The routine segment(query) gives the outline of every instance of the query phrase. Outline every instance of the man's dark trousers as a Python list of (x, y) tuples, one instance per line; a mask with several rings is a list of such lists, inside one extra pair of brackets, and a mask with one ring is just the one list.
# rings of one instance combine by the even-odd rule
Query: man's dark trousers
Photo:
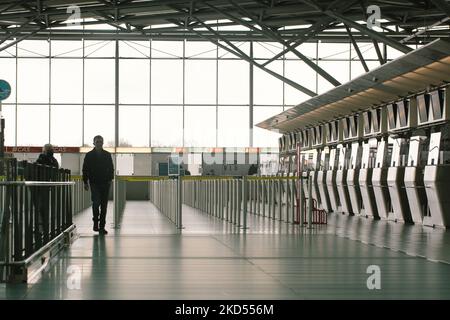
[(105, 228), (107, 208), (108, 199), (110, 186), (110, 181), (105, 183), (90, 183), (93, 214), (93, 219), (95, 227), (98, 224), (100, 230)]

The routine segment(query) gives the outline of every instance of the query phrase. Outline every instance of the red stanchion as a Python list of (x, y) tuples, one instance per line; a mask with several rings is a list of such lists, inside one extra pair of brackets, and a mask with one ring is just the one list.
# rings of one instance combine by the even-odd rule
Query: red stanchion
[[(313, 205), (312, 212), (312, 224), (327, 224), (327, 214), (325, 210), (323, 209), (319, 209), (317, 204), (317, 200), (316, 199), (312, 199), (312, 207)], [(307, 199), (309, 198), (305, 198), (304, 207), (304, 212), (306, 212), (306, 207)], [(304, 223), (308, 224), (307, 223), (306, 214), (305, 217)]]

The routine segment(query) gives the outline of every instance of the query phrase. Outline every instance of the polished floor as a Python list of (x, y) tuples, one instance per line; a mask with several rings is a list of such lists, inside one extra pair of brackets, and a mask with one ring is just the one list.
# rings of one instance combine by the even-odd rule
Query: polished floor
[[(450, 251), (449, 233), (445, 231), (332, 214), (329, 219), (329, 225), (310, 229), (251, 215), (249, 219), (249, 227), (245, 232), (240, 228), (185, 206), (183, 210), (183, 228), (181, 232), (148, 201), (128, 201), (121, 222), (121, 229), (112, 229), (112, 214), (108, 215), (109, 235), (100, 237), (92, 231), (90, 209), (80, 213), (74, 218), (80, 236), (41, 277), (30, 284), (0, 285), (0, 299), (249, 299), (450, 299)], [(371, 274), (366, 271), (373, 265), (379, 267), (381, 289), (368, 290), (367, 282)]]

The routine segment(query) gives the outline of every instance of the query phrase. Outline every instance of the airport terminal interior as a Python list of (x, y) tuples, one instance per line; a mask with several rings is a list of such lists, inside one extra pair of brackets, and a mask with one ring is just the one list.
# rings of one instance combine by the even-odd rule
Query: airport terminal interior
[[(4, 0), (0, 6), (0, 300), (43, 299), (207, 300), (394, 299), (450, 299), (450, 118), (450, 0), (106, 0)], [(110, 157), (113, 168), (101, 161)]]

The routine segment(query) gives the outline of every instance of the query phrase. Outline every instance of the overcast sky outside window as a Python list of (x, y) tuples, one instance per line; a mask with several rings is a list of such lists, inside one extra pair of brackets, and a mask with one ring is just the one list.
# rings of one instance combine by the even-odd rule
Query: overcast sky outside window
[[(307, 95), (275, 78), (257, 67), (253, 68), (254, 81), (253, 88), (254, 101), (253, 114), (253, 125), (250, 125), (250, 65), (211, 43), (202, 41), (119, 41), (119, 146), (144, 147), (249, 147), (252, 134), (254, 147), (277, 147), (279, 134), (258, 128), (256, 124), (308, 99)], [(91, 146), (93, 136), (99, 134), (104, 136), (106, 145), (114, 146), (115, 130), (114, 106), (115, 102), (115, 43), (111, 41), (64, 41), (24, 40), (17, 45), (0, 53), (0, 78), (9, 81), (12, 87), (11, 96), (3, 102), (2, 114), (6, 120), (5, 146), (26, 145), (40, 146), (49, 142), (62, 146)], [(350, 44), (306, 43), (297, 48), (343, 84), (365, 71)], [(291, 52), (266, 66), (276, 72), (319, 94), (331, 89), (332, 85)], [(284, 49), (281, 45), (274, 43), (255, 43), (253, 47), (254, 57), (258, 62), (263, 63)], [(378, 66), (377, 58), (372, 44), (359, 44), (369, 58), (367, 63), (370, 69)], [(240, 49), (249, 54), (250, 43), (234, 42)], [(388, 49), (388, 54), (394, 58), (398, 56), (398, 52)]]

